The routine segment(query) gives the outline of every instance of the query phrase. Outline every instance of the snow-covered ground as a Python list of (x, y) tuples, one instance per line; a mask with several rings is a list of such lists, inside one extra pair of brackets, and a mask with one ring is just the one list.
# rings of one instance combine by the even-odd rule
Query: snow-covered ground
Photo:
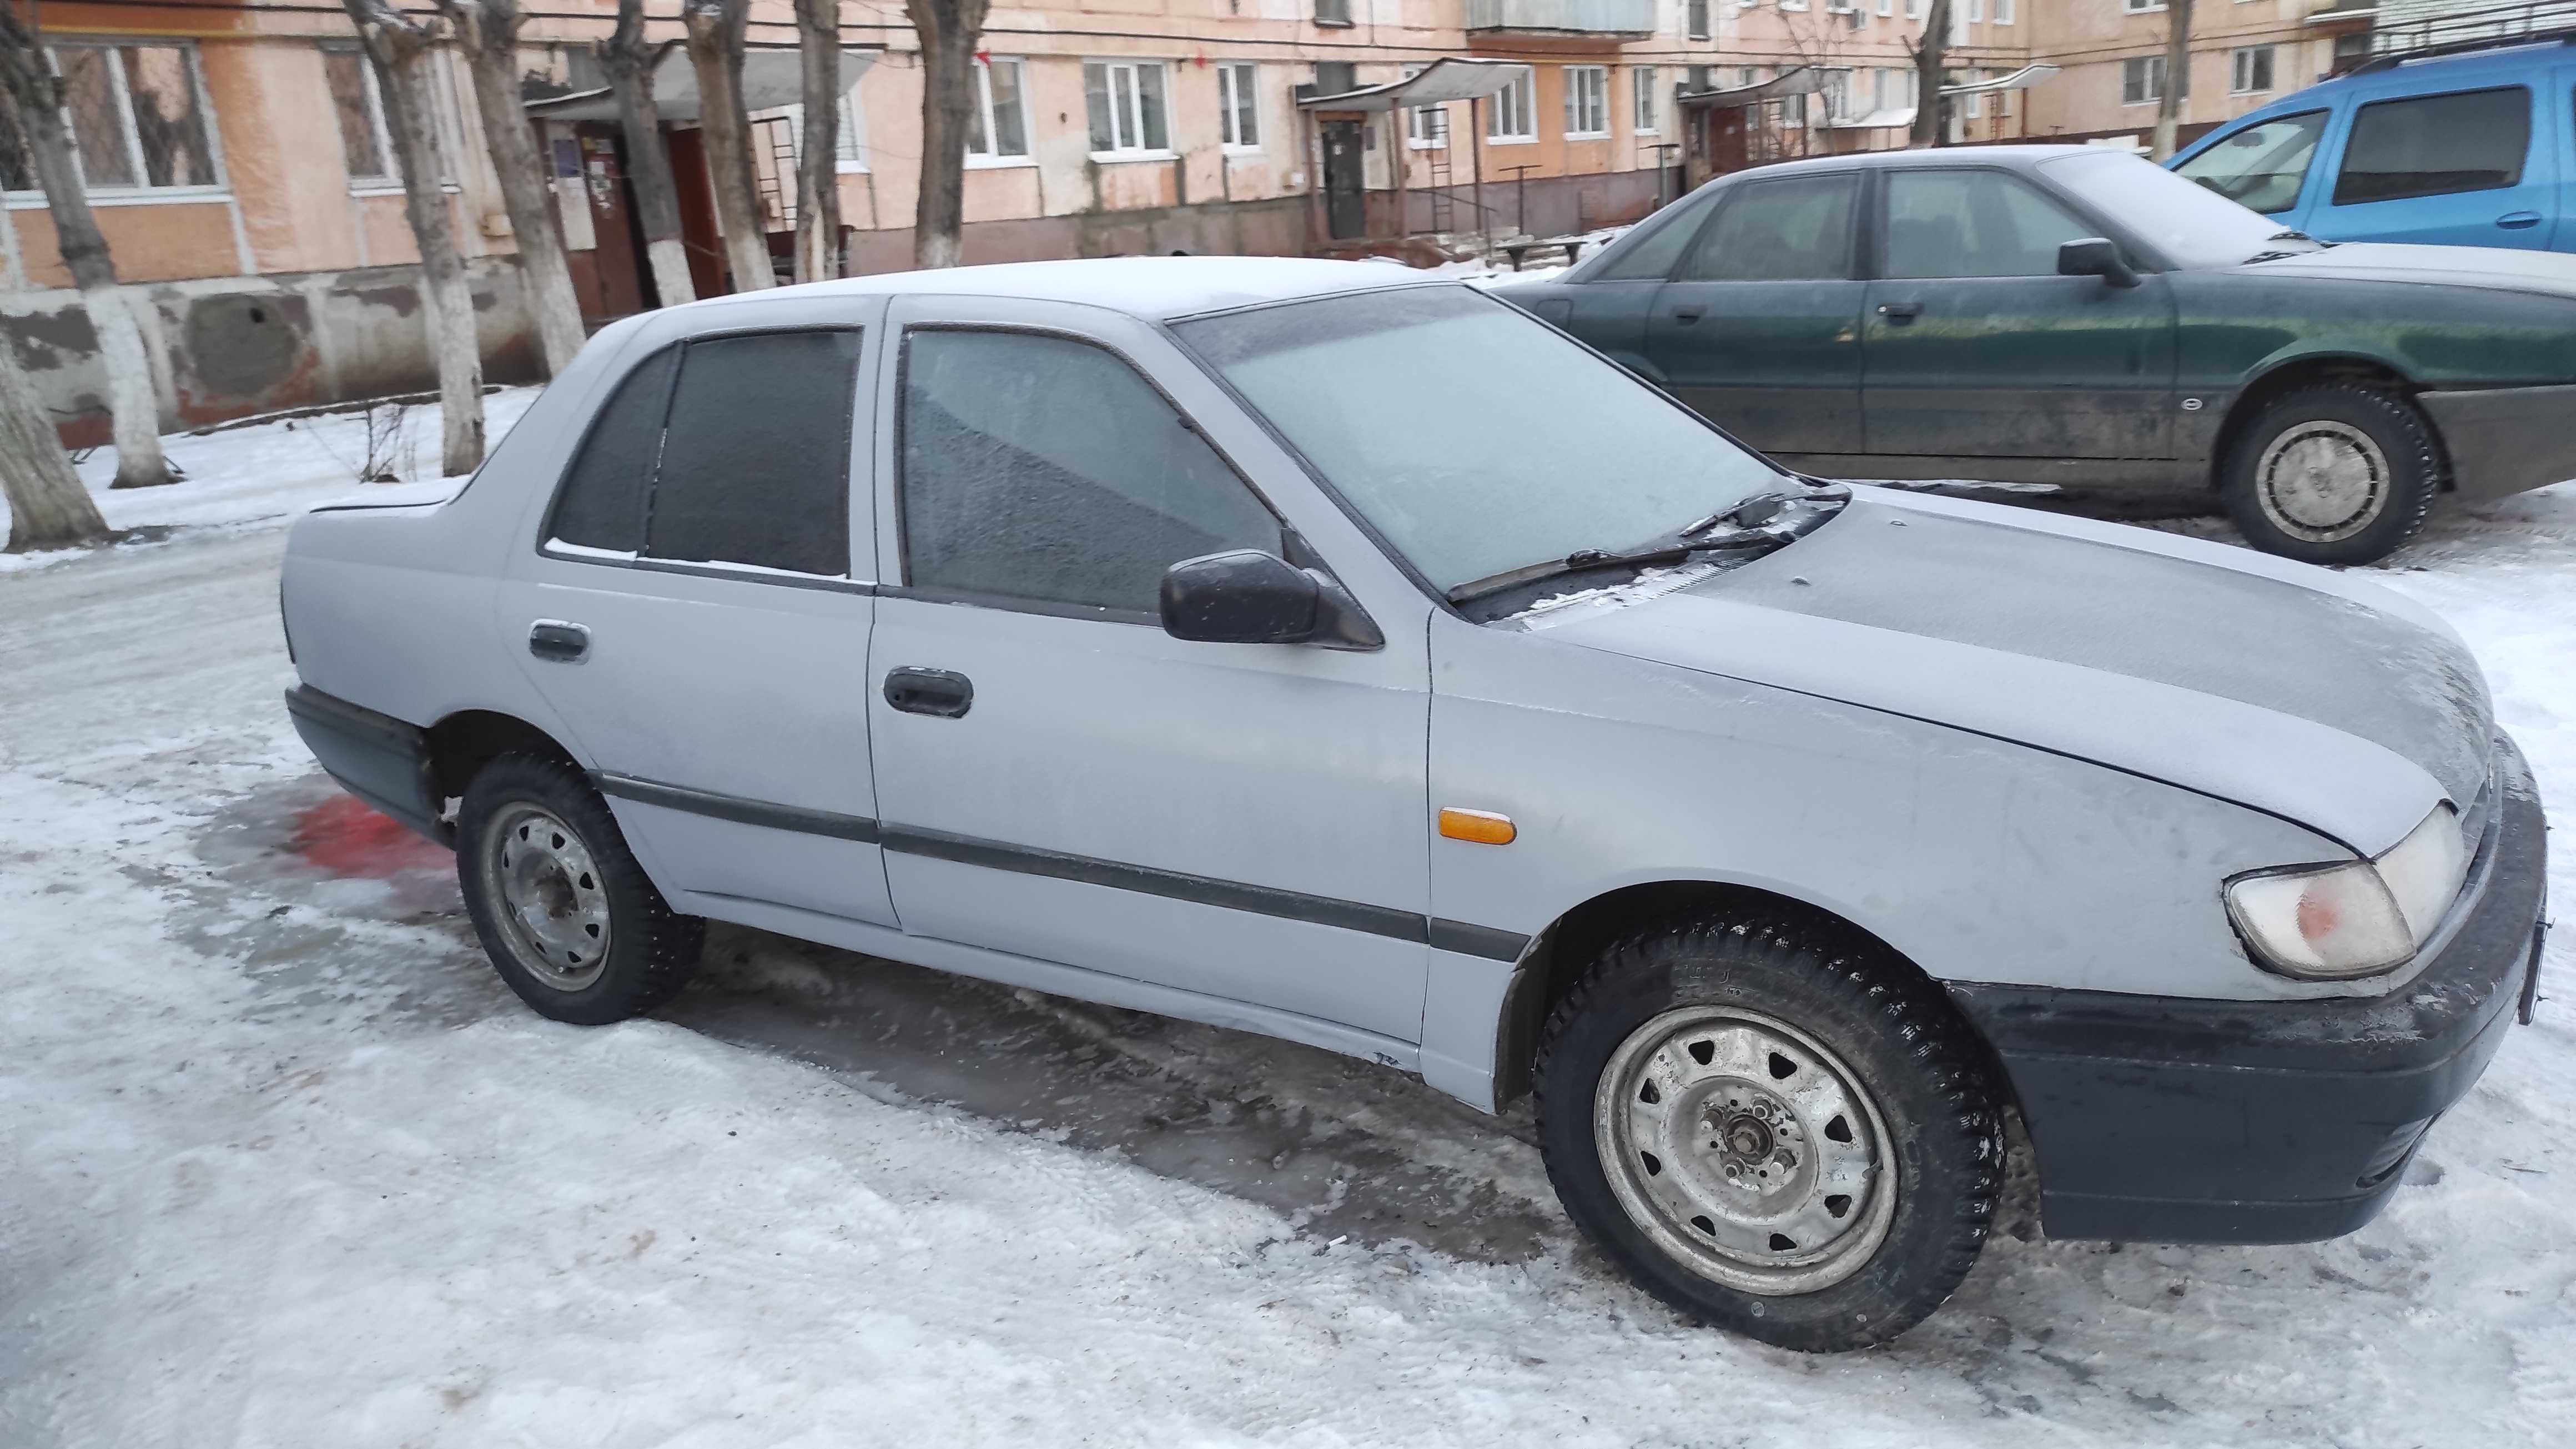
[[(1793, 1356), (1689, 1327), (1617, 1280), (1556, 1211), (1522, 1119), (1491, 1122), (1382, 1070), (1278, 1043), (1006, 991), (743, 930), (714, 931), (707, 972), (660, 1020), (586, 1031), (538, 1021), (501, 988), (471, 942), (442, 856), (355, 810), (317, 773), (285, 722), (274, 582), (284, 514), (347, 487), (281, 427), (172, 442), (197, 482), (105, 498), (119, 524), (187, 523), (158, 542), (44, 560), (0, 577), (0, 1446), (239, 1445), (1435, 1444), (1722, 1445), (2564, 1445), (2576, 1437), (2576, 1013), (2553, 999), (2439, 1128), (2383, 1218), (2348, 1240), (2294, 1248), (2192, 1249), (1998, 1241), (1949, 1307), (1890, 1349), (1832, 1360)], [(2448, 614), (2474, 644), (2562, 822), (2576, 809), (2576, 484), (2437, 522), (2380, 576)], [(2547, 972), (2576, 982), (2576, 951), (2556, 945)], [(2562, 849), (2556, 896), (2576, 901), (2576, 866)]]

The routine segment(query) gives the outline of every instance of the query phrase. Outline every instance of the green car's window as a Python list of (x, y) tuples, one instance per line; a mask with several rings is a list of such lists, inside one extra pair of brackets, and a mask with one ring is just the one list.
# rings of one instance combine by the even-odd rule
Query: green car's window
[(1686, 281), (1760, 281), (1842, 279), (1849, 277), (1858, 177), (1845, 174), (1749, 184), (1730, 198), (1676, 279)]
[(1885, 276), (1906, 279), (2010, 277), (2056, 275), (2058, 248), (2065, 242), (2099, 234), (2028, 183), (1994, 170), (1938, 169), (1894, 172), (1888, 179)]
[(2269, 213), (2285, 212), (2295, 205), (2328, 115), (2322, 110), (2274, 119), (2248, 128), (2216, 144), (2177, 168), (2178, 174), (2255, 211)]
[(1666, 278), (1717, 200), (1713, 195), (1681, 201), (1659, 218), (1649, 220), (1648, 229), (1618, 255), (1609, 259), (1597, 274), (1584, 279), (1593, 281), (1652, 279)]
[(2390, 101), (2363, 106), (2355, 115), (2332, 201), (2335, 206), (2512, 187), (2520, 182), (2531, 136), (2531, 93), (2521, 86)]

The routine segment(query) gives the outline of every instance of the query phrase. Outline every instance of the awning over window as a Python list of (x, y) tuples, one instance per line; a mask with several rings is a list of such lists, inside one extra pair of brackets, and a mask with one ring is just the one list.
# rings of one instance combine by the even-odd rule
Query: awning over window
[[(1998, 78), (1972, 83), (1962, 83), (1942, 87), (1940, 93), (1944, 97), (1972, 96), (2025, 89), (2058, 73), (2060, 67), (2038, 62)], [(1903, 106), (1876, 110), (1859, 117), (1829, 123), (1831, 129), (1910, 129), (1916, 117), (1917, 106)]]
[(1815, 67), (1801, 65), (1770, 79), (1747, 86), (1680, 93), (1676, 98), (1684, 108), (1735, 108), (1822, 91), (1824, 82), (1823, 72)]
[(1336, 94), (1301, 98), (1297, 103), (1303, 109), (1372, 112), (1414, 108), (1489, 97), (1515, 84), (1527, 67), (1520, 62), (1442, 56), (1406, 79)]
[[(802, 102), (800, 53), (793, 49), (753, 49), (746, 53), (743, 69), (744, 111), (756, 113)], [(653, 93), (659, 118), (664, 121), (696, 121), (701, 109), (694, 68), (675, 49), (654, 70)], [(603, 88), (527, 102), (524, 109), (533, 118), (569, 121), (613, 121), (619, 118), (613, 92)], [(845, 49), (841, 52), (838, 91), (845, 94), (874, 61), (876, 51)]]

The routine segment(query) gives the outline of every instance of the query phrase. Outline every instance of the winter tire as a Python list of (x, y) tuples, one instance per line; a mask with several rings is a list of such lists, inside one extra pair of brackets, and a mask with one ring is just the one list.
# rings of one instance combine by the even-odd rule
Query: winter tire
[(1999, 1101), (1981, 1049), (1935, 986), (1870, 941), (1828, 926), (1710, 915), (1640, 930), (1613, 944), (1555, 1007), (1539, 1045), (1537, 1108), (1542, 1152), (1553, 1183), (1573, 1219), (1641, 1286), (1693, 1317), (1793, 1351), (1836, 1352), (1884, 1343), (1918, 1322), (1946, 1300), (1976, 1260), (1995, 1210), (2004, 1156)]
[(495, 759), (476, 774), (466, 788), (458, 823), (458, 865), (462, 893), (479, 938), (502, 978), (527, 1005), (552, 1020), (589, 1025), (612, 1023), (650, 1010), (674, 996), (695, 968), (703, 941), (704, 921), (674, 913), (635, 860), (605, 802), (575, 767), (560, 760), (513, 752)]
[(2297, 387), (2265, 403), (2237, 436), (2224, 463), (2220, 492), (2230, 515), (2249, 542), (2261, 550), (2316, 564), (2361, 564), (2383, 559), (2419, 531), (2443, 482), (2442, 455), (2432, 427), (2408, 399), (2388, 389), (2357, 383), (2327, 383)]

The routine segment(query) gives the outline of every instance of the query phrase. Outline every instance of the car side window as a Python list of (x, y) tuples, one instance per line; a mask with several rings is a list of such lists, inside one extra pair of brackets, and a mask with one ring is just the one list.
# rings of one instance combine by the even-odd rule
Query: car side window
[(1097, 345), (1059, 336), (990, 330), (915, 329), (907, 335), (902, 366), (899, 495), (906, 580), (913, 587), (1151, 616), (1158, 611), (1161, 576), (1176, 561), (1233, 548), (1283, 553), (1283, 526), (1180, 412), (1124, 360)]
[(2324, 110), (2277, 118), (2251, 126), (2213, 145), (2178, 168), (2180, 175), (2250, 209), (2269, 214), (2290, 210), (2296, 203), (2328, 115)]
[(548, 546), (556, 551), (740, 566), (835, 578), (848, 576), (848, 464), (859, 332), (820, 329), (704, 338), (666, 348), (632, 370), (603, 409), (564, 478), (547, 531)]
[(2511, 187), (2520, 182), (2531, 138), (2530, 91), (2515, 87), (2386, 101), (2361, 106), (2355, 115), (2332, 197), (2335, 206)]
[(1667, 277), (1719, 198), (1713, 195), (1677, 205), (1669, 215), (1653, 224), (1653, 229), (1611, 261), (1589, 281), (1660, 279)]
[(1859, 177), (1844, 174), (1786, 179), (1747, 185), (1729, 199), (1675, 280), (1688, 281), (1751, 281), (1844, 279), (1849, 277)]
[(1979, 278), (2055, 275), (2060, 244), (2099, 233), (2026, 181), (1997, 171), (1977, 169), (1930, 169), (1894, 172), (1888, 177), (1884, 275), (1900, 279)]

